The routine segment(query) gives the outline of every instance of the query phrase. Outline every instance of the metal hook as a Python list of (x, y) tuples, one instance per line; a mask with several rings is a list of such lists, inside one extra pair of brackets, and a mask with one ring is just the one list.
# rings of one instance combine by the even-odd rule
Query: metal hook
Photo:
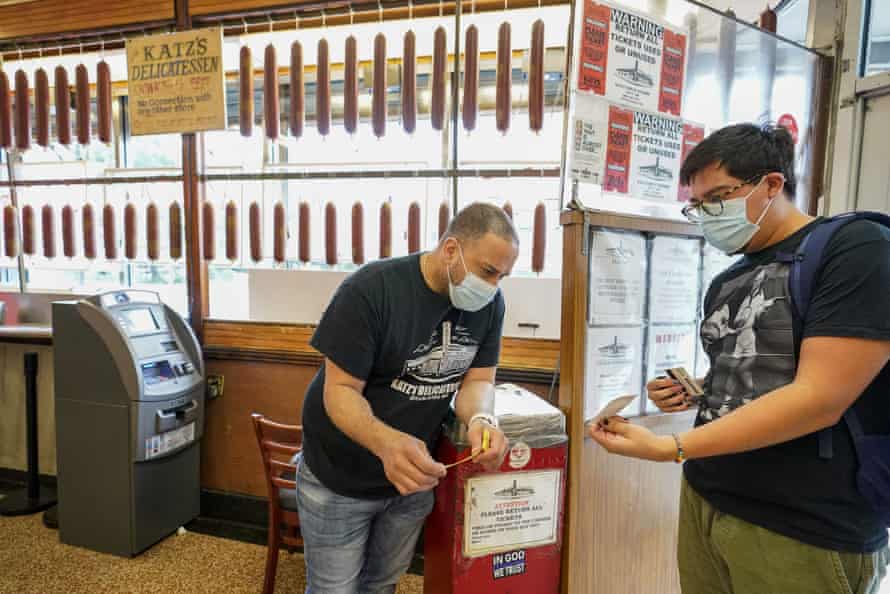
[(242, 18), (243, 30), (243, 35), (247, 35), (248, 31), (248, 27), (245, 18)]
[(274, 31), (274, 24), (271, 15), (268, 15), (267, 18), (268, 18), (269, 28), (269, 33), (273, 33)]
[(322, 24), (322, 28), (326, 28), (326, 12), (323, 8), (321, 12)]
[(413, 0), (409, 0), (409, 5), (408, 3), (409, 9), (409, 20), (413, 20), (413, 13), (414, 5)]
[(441, 18), (443, 15), (443, 0), (439, 0), (439, 17)]
[(348, 9), (349, 7), (349, 23), (350, 25), (354, 25), (354, 11), (353, 6), (350, 2)]
[(378, 18), (379, 22), (383, 23), (383, 9), (382, 4), (380, 0), (378, 0)]

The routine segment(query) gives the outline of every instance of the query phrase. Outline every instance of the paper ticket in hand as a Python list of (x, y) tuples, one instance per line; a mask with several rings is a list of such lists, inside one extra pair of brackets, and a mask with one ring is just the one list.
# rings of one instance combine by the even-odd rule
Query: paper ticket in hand
[(617, 397), (609, 402), (592, 418), (587, 420), (585, 424), (590, 425), (595, 425), (604, 419), (609, 418), (618, 414), (638, 397), (635, 395), (627, 395), (625, 396)]

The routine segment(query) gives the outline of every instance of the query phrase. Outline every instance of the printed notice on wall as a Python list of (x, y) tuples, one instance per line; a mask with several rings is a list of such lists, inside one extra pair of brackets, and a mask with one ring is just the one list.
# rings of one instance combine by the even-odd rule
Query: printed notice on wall
[(612, 327), (590, 328), (587, 335), (586, 372), (586, 380), (584, 400), (584, 418), (591, 418), (609, 401), (619, 396), (640, 393), (642, 380), (642, 366), (643, 358), (642, 345), (643, 333), (642, 328)]
[(699, 240), (664, 236), (658, 236), (653, 239), (650, 291), (650, 308), (649, 317), (650, 323), (694, 323), (697, 317), (699, 290), (701, 244)]
[(674, 28), (663, 22), (611, 4), (592, 0), (584, 0), (580, 38), (579, 57), (578, 90), (606, 96), (610, 100), (625, 106), (680, 116), (687, 55), (687, 35), (682, 29)]
[[(666, 374), (666, 368), (683, 367), (690, 373), (694, 373), (696, 368), (697, 340), (696, 325), (671, 326), (650, 326), (648, 337), (647, 381)], [(651, 411), (655, 409), (655, 405), (646, 399), (647, 410)]]
[(463, 555), (472, 558), (494, 553), (547, 545), (556, 542), (559, 522), (561, 470), (556, 470), (490, 474), (468, 479), (465, 490), (465, 515)]
[(590, 323), (596, 325), (642, 324), (645, 295), (646, 251), (645, 239), (641, 234), (623, 233), (602, 230), (592, 231), (591, 243), (589, 307)]
[(222, 61), (222, 28), (205, 29), (133, 39), (127, 42), (127, 58), (131, 131), (133, 135), (192, 132), (224, 129), (226, 125), (226, 108), (224, 88), (224, 71)]
[(576, 100), (571, 141), (570, 172), (572, 178), (585, 183), (602, 184), (606, 146), (608, 102), (595, 96), (585, 95), (578, 95)]
[(646, 113), (641, 111), (633, 111), (633, 137), (631, 159), (630, 194), (635, 198), (658, 201), (671, 201), (676, 200), (681, 160), (683, 123), (679, 119)]

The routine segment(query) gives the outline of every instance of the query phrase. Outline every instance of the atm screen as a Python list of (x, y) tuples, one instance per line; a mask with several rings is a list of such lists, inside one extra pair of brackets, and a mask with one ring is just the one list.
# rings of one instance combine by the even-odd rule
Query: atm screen
[(140, 333), (149, 332), (159, 329), (152, 313), (149, 308), (141, 308), (139, 309), (132, 309), (123, 311), (122, 314), (126, 318), (130, 333)]
[(147, 385), (154, 384), (171, 379), (175, 377), (173, 370), (169, 362), (165, 360), (151, 363), (146, 363), (141, 366), (144, 380)]

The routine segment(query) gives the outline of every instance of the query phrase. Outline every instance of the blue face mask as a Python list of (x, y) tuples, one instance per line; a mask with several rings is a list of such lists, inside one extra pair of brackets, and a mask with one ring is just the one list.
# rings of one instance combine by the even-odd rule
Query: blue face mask
[(493, 300), (498, 290), (496, 286), (489, 284), (468, 270), (464, 261), (461, 248), (458, 244), (460, 258), (466, 274), (463, 280), (459, 285), (455, 285), (451, 280), (450, 268), (446, 269), (448, 275), (450, 300), (455, 308), (470, 312), (475, 312), (481, 310)]
[(750, 241), (760, 228), (760, 224), (773, 204), (772, 198), (754, 224), (747, 219), (746, 201), (756, 190), (765, 178), (762, 178), (747, 196), (723, 201), (723, 212), (718, 216), (705, 215), (700, 223), (706, 241), (716, 248), (727, 254), (735, 254), (744, 248)]

